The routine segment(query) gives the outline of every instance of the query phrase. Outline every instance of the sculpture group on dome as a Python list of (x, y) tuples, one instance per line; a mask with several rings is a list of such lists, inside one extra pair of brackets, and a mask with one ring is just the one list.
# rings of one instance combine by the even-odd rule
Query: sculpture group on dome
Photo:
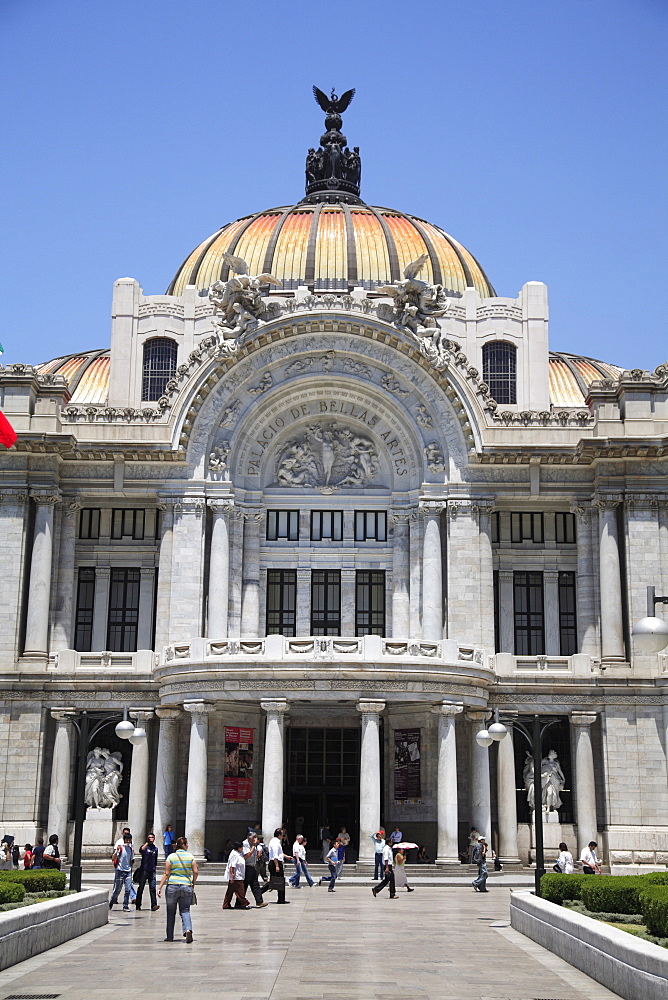
[(450, 304), (441, 284), (434, 285), (417, 278), (429, 257), (425, 253), (404, 268), (404, 280), (375, 289), (377, 294), (390, 295), (394, 300), (393, 305), (379, 304), (377, 311), (379, 318), (390, 322), (413, 335), (420, 343), (424, 353), (429, 357), (437, 359), (441, 356), (445, 338), (436, 320), (446, 314)]
[(215, 281), (209, 290), (209, 297), (215, 312), (219, 314), (213, 323), (221, 330), (224, 339), (239, 338), (248, 328), (257, 326), (259, 322), (267, 321), (279, 313), (277, 304), (267, 302), (262, 296), (262, 287), (268, 285), (282, 287), (282, 282), (271, 274), (265, 273), (254, 276), (250, 275), (248, 263), (243, 259), (228, 253), (222, 253), (223, 260), (236, 273), (226, 281)]

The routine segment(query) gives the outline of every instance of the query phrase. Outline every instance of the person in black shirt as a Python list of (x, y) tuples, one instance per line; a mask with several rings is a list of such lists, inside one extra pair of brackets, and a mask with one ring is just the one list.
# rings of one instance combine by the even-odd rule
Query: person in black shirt
[(36, 842), (33, 852), (33, 868), (42, 868), (42, 860), (45, 848), (44, 845), (44, 840), (40, 837)]
[(142, 898), (145, 885), (148, 881), (152, 911), (159, 909), (156, 893), (156, 870), (159, 852), (155, 842), (155, 834), (149, 833), (145, 843), (140, 848), (141, 861), (135, 905), (137, 910), (141, 910)]

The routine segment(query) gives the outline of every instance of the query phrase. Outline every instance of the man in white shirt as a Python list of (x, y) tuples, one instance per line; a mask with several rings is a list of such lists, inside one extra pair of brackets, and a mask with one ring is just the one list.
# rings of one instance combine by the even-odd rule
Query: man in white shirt
[(303, 835), (298, 834), (293, 845), (293, 856), (295, 868), (295, 872), (289, 880), (290, 884), (295, 888), (301, 888), (300, 883), (300, 874), (303, 874), (309, 886), (313, 887), (314, 883), (308, 870), (308, 866), (306, 860), (306, 854)]
[(246, 864), (242, 851), (242, 841), (235, 842), (228, 858), (226, 873), (228, 881), (228, 887), (224, 899), (222, 909), (230, 909), (232, 897), (235, 893), (237, 898), (235, 908), (239, 907), (243, 909), (251, 908), (250, 904), (246, 897), (244, 884)]
[(375, 834), (370, 837), (374, 842), (375, 859), (374, 870), (374, 880), (382, 878), (384, 870), (383, 857), (383, 851), (386, 843), (384, 838), (385, 834), (385, 830), (381, 829)]
[(329, 881), (328, 892), (334, 892), (335, 891), (334, 887), (337, 876), (338, 854), (339, 848), (341, 844), (337, 837), (327, 855), (327, 861), (330, 873), (328, 877), (324, 876), (320, 881)]
[(257, 865), (258, 861), (258, 839), (257, 834), (253, 832), (249, 832), (247, 839), (243, 841), (242, 851), (245, 862), (245, 869), (244, 884), (246, 891), (250, 886), (257, 908), (268, 906), (268, 901), (263, 901), (259, 881)]
[(278, 895), (277, 903), (282, 904), (288, 904), (290, 901), (285, 900), (285, 883), (283, 862), (286, 857), (291, 860), (291, 856), (284, 855), (281, 844), (281, 840), (283, 832), (281, 828), (276, 828), (268, 846), (269, 854), (268, 869), (270, 878), (268, 883), (262, 887), (262, 894), (269, 891), (276, 890)]
[(597, 842), (591, 841), (588, 845), (581, 853), (580, 860), (582, 864), (584, 874), (601, 874), (601, 870), (600, 865), (595, 853)]
[(372, 888), (372, 893), (375, 898), (384, 887), (389, 885), (389, 894), (392, 899), (397, 897), (396, 891), (394, 870), (393, 865), (393, 854), (390, 844), (384, 844), (383, 852), (384, 878), (378, 886)]

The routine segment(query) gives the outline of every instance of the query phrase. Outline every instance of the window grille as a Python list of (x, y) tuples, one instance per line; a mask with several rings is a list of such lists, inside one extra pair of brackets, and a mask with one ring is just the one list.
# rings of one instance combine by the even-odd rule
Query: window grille
[(576, 580), (574, 571), (558, 572), (559, 612), (560, 656), (570, 656), (577, 652), (576, 596)]
[(557, 544), (574, 544), (576, 541), (575, 517), (573, 513), (559, 512), (555, 514), (555, 536)]
[(361, 636), (369, 634), (385, 635), (385, 571), (365, 571), (356, 571), (356, 635)]
[(489, 386), (491, 395), (498, 404), (513, 404), (517, 403), (516, 388), (516, 349), (514, 345), (503, 341), (493, 341), (485, 344), (482, 349), (483, 365), (483, 381)]
[(542, 543), (544, 539), (543, 513), (537, 513), (511, 512), (511, 541), (514, 543), (520, 543), (526, 541), (530, 541), (536, 543)]
[(296, 570), (267, 570), (267, 577), (266, 628), (267, 634), (279, 634), (287, 636), (294, 636), (296, 625)]
[(318, 541), (328, 539), (334, 541), (341, 541), (343, 536), (343, 511), (311, 511), (311, 541)]
[(91, 567), (80, 567), (78, 573), (78, 579), (75, 620), (75, 634), (74, 649), (81, 652), (90, 652), (92, 648), (92, 638), (95, 592), (95, 569)]
[(545, 651), (543, 577), (542, 572), (514, 572), (514, 611), (515, 655), (542, 655)]
[(355, 511), (355, 541), (365, 541), (374, 540), (383, 542), (387, 540), (387, 516), (385, 511)]
[(311, 635), (341, 635), (341, 573), (337, 570), (326, 571), (313, 571), (311, 577)]
[(169, 338), (153, 338), (144, 343), (143, 357), (142, 401), (155, 401), (165, 394), (167, 382), (175, 375), (177, 366), (178, 344)]
[(268, 510), (267, 515), (266, 540), (272, 541), (283, 539), (294, 541), (299, 539), (299, 510)]
[(118, 508), (112, 510), (112, 521), (111, 538), (117, 540), (128, 538), (135, 540), (143, 540), (145, 528), (145, 510), (132, 508)]
[(140, 569), (111, 569), (110, 586), (107, 649), (112, 652), (134, 652), (137, 648), (137, 634), (139, 613)]
[(100, 525), (100, 509), (95, 509), (85, 508), (80, 511), (79, 536), (80, 539), (99, 539)]

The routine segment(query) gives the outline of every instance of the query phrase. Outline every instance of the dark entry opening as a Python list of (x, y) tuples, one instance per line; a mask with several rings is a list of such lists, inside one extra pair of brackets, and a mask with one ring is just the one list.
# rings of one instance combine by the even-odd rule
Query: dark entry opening
[(287, 820), (290, 836), (302, 832), (308, 841), (307, 856), (310, 861), (320, 861), (321, 853), (320, 827), (328, 819), (331, 832), (335, 835), (344, 825), (352, 838), (347, 854), (347, 861), (356, 860), (358, 851), (359, 779), (360, 733), (359, 728), (331, 728), (289, 727), (288, 732), (288, 786), (287, 790), (288, 812)]

